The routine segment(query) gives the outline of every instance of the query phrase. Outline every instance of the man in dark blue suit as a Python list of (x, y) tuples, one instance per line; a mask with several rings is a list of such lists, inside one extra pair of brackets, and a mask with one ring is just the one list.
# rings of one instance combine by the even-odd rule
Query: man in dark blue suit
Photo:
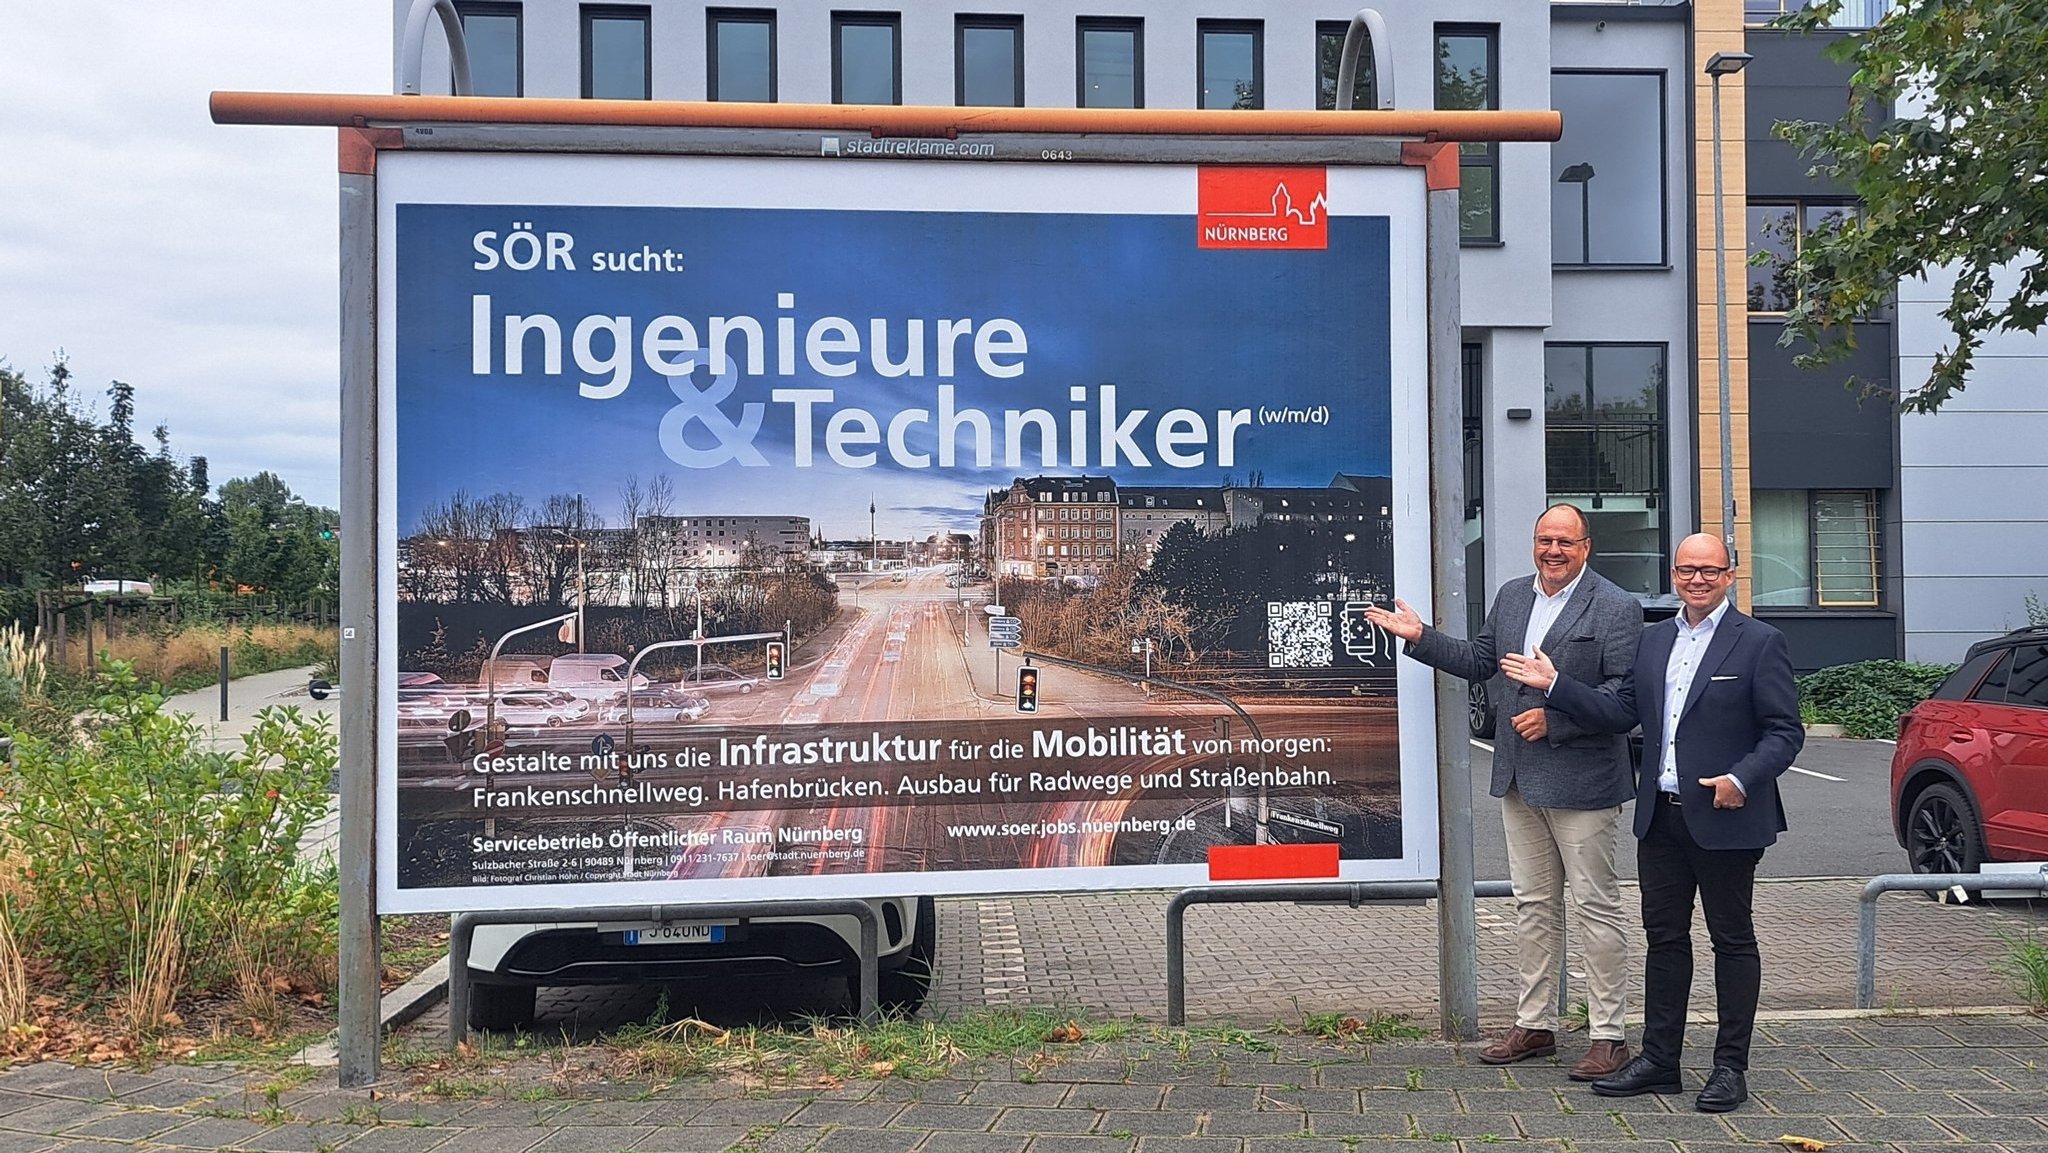
[(1714, 951), (1718, 1025), (1712, 1072), (1695, 1102), (1701, 1112), (1729, 1112), (1747, 1099), (1746, 1073), (1762, 973), (1751, 913), (1755, 872), (1763, 852), (1786, 827), (1777, 783), (1804, 743), (1787, 641), (1779, 631), (1734, 609), (1727, 600), (1734, 581), (1732, 560), (1720, 539), (1699, 533), (1682, 541), (1674, 554), (1673, 580), (1685, 609), (1674, 621), (1644, 627), (1630, 678), (1595, 689), (1559, 674), (1542, 650), (1504, 656), (1501, 670), (1512, 680), (1548, 692), (1548, 705), (1593, 728), (1622, 732), (1641, 724), (1645, 762), (1637, 786), (1634, 822), (1645, 936), (1645, 1024), (1640, 1054), (1614, 1074), (1593, 1082), (1593, 1092), (1607, 1097), (1682, 1091), (1679, 1062), (1694, 966), (1690, 930), (1695, 894), (1703, 908)]

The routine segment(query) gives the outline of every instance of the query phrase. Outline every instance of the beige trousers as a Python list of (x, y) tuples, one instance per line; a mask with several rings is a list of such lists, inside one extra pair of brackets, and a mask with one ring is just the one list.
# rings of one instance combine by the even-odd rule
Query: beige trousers
[(1627, 955), (1615, 857), (1621, 807), (1592, 810), (1529, 807), (1512, 787), (1501, 801), (1511, 884), (1516, 900), (1516, 934), (1520, 972), (1520, 998), (1516, 1023), (1526, 1029), (1556, 1029), (1557, 975), (1564, 946), (1566, 884), (1579, 919), (1585, 968), (1590, 1038), (1597, 1040), (1623, 1040)]

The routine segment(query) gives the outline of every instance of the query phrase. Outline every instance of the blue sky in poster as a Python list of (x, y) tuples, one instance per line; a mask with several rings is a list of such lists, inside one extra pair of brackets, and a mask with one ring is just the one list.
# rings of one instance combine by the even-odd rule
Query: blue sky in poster
[[(1332, 218), (1328, 251), (1199, 250), (1192, 217), (673, 208), (403, 205), (398, 208), (397, 354), (399, 534), (411, 533), (422, 510), (455, 493), (513, 492), (535, 506), (552, 493), (580, 493), (608, 523), (621, 524), (617, 493), (628, 477), (673, 479), (676, 514), (806, 514), (827, 537), (865, 537), (871, 494), (881, 535), (897, 539), (971, 528), (985, 492), (1023, 474), (1112, 475), (1120, 484), (1211, 485), (1261, 472), (1267, 485), (1325, 485), (1337, 471), (1385, 476), (1390, 470), (1388, 234), (1384, 218)], [(685, 318), (707, 344), (713, 317), (753, 317), (762, 327), (762, 371), (719, 384), (705, 366), (675, 383), (649, 366), (642, 343), (651, 322), (664, 315)], [(576, 269), (477, 269), (476, 233), (509, 234), (515, 223), (572, 237)], [(575, 332), (588, 316), (630, 318), (630, 379), (577, 367)], [(940, 374), (939, 325), (964, 317), (1002, 346), (1015, 339), (988, 327), (998, 317), (1014, 323), (1029, 350), (977, 362), (972, 335), (959, 340), (952, 375)], [(540, 335), (526, 335), (524, 372), (508, 374), (503, 317), (550, 315), (561, 325), (561, 372), (545, 373)], [(979, 410), (990, 423), (991, 466), (978, 468), (973, 434), (960, 430), (951, 468), (934, 455), (942, 387), (955, 411)], [(807, 333), (824, 316), (850, 320), (860, 350), (826, 357), (857, 366), (848, 376), (821, 375), (807, 357)], [(845, 452), (875, 455), (868, 468), (834, 462), (828, 451), (827, 422), (847, 407), (872, 414), (879, 443), (845, 445)], [(1057, 423), (1059, 463), (1044, 467), (1037, 428), (1023, 432), (1021, 461), (1007, 460), (1006, 412), (1045, 409)], [(680, 253), (681, 271), (597, 272), (593, 256), (647, 251)], [(884, 324), (888, 361), (903, 362), (913, 321), (922, 321), (922, 366), (891, 378), (876, 370), (872, 324)], [(472, 310), (474, 295), (490, 296), (490, 373), (473, 372)], [(1113, 467), (1104, 467), (1104, 385), (1114, 385), (1116, 422), (1130, 428)], [(830, 390), (811, 405), (808, 437), (797, 436), (801, 405), (773, 398), (774, 390)], [(1259, 412), (1276, 407), (1326, 411), (1326, 423), (1265, 424)], [(585, 339), (590, 362), (614, 360), (609, 327)], [(1085, 461), (1075, 465), (1074, 411), (1086, 413)], [(900, 447), (889, 446), (890, 421), (910, 409), (930, 414), (907, 418)], [(779, 332), (791, 320), (792, 371), (784, 374)], [(671, 449), (717, 465), (685, 468), (663, 444), (667, 417)], [(1243, 411), (1252, 419), (1235, 429), (1218, 413)], [(1171, 409), (1190, 409), (1194, 419), (1168, 424)], [(1161, 450), (1161, 431), (1184, 434)], [(752, 404), (760, 426), (742, 431)], [(580, 395), (581, 382), (613, 397)]]

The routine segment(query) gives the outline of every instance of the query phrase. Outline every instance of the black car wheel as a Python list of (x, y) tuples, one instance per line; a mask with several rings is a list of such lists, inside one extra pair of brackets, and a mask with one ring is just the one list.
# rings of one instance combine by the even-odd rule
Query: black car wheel
[(877, 995), (879, 1006), (885, 1014), (906, 1018), (915, 1014), (924, 1002), (935, 979), (936, 937), (936, 907), (934, 898), (926, 896), (918, 899), (916, 910), (917, 923), (900, 965), (877, 975)]
[(1493, 740), (1496, 730), (1496, 714), (1485, 682), (1477, 682), (1470, 685), (1468, 727), (1473, 738), (1484, 740)]
[(1952, 784), (1944, 782), (1928, 786), (1913, 801), (1906, 820), (1906, 845), (1912, 869), (1916, 874), (1976, 873), (1985, 859), (1983, 834), (1972, 806), (1960, 790)]
[(536, 1011), (537, 988), (533, 986), (496, 985), (473, 982), (470, 989), (469, 1022), (472, 1029), (493, 1032), (509, 1032), (533, 1025)]

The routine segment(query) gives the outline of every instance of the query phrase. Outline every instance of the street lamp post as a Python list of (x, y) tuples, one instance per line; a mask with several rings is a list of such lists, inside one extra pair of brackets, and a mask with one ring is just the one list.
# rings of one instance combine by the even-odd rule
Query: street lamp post
[(1593, 166), (1586, 161), (1566, 167), (1557, 178), (1559, 183), (1578, 184), (1581, 192), (1581, 264), (1590, 264), (1590, 248), (1589, 205), (1590, 181), (1596, 175)]
[(1739, 73), (1753, 58), (1750, 53), (1718, 52), (1712, 55), (1704, 68), (1712, 81), (1711, 125), (1713, 192), (1715, 297), (1718, 376), (1718, 401), (1720, 436), (1723, 541), (1731, 567), (1737, 563), (1733, 469), (1729, 339), (1728, 335), (1721, 118), (1721, 84), (1723, 77)]

